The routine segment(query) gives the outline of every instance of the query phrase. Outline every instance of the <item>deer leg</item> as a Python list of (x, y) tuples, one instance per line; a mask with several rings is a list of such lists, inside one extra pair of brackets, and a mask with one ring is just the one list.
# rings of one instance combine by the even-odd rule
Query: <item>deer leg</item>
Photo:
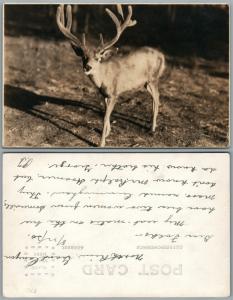
[(106, 109), (105, 113), (103, 129), (102, 134), (100, 145), (100, 147), (104, 147), (105, 145), (105, 141), (106, 137), (110, 134), (111, 128), (110, 121), (110, 117), (116, 102), (116, 98), (114, 97), (110, 98), (107, 98), (105, 99)]
[(158, 113), (159, 105), (159, 96), (158, 85), (155, 83), (148, 82), (146, 85), (146, 87), (147, 91), (151, 94), (152, 98), (152, 113), (153, 111), (152, 118), (152, 132), (154, 132), (156, 127), (156, 121)]

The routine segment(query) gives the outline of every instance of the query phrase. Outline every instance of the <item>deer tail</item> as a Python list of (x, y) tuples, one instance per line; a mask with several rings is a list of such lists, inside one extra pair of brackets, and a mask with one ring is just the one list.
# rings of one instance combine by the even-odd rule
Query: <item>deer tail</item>
[(158, 58), (159, 62), (158, 73), (158, 77), (159, 79), (162, 75), (165, 69), (165, 58), (163, 54), (161, 53), (160, 53)]

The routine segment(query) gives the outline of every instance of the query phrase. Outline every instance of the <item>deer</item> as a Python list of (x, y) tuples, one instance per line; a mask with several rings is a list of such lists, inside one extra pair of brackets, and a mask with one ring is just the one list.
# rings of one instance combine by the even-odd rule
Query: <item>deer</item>
[(107, 8), (105, 10), (107, 14), (111, 19), (115, 26), (116, 32), (112, 39), (104, 43), (103, 33), (100, 33), (99, 45), (93, 49), (87, 47), (85, 34), (82, 34), (81, 39), (71, 32), (72, 26), (72, 6), (67, 4), (66, 11), (64, 5), (60, 5), (57, 9), (56, 19), (58, 27), (63, 35), (68, 39), (75, 53), (82, 59), (83, 71), (89, 78), (96, 87), (105, 100), (105, 112), (101, 139), (99, 145), (100, 147), (104, 147), (111, 130), (110, 117), (116, 103), (121, 93), (134, 91), (142, 89), (146, 89), (152, 98), (152, 125), (151, 129), (153, 133), (156, 127), (156, 123), (159, 107), (159, 88), (158, 90), (159, 79), (163, 74), (165, 67), (165, 56), (159, 51), (150, 47), (141, 47), (124, 55), (119, 55), (118, 50), (115, 45), (125, 30), (136, 25), (137, 21), (132, 19), (133, 10), (131, 5), (127, 5), (127, 14), (125, 18), (124, 10), (120, 4), (116, 4), (119, 17), (114, 12)]

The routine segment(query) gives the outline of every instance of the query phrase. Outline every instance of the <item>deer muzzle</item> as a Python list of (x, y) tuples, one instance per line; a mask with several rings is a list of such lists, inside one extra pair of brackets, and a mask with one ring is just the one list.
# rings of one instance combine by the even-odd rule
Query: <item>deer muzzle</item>
[(84, 68), (84, 72), (86, 72), (86, 73), (90, 71), (92, 68), (91, 66), (87, 64)]

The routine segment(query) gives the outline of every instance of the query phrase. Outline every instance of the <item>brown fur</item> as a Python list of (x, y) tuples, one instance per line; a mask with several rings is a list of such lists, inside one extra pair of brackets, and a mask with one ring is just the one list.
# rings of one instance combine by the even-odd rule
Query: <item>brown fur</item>
[(106, 95), (106, 111), (104, 120), (104, 124), (100, 146), (105, 146), (105, 139), (109, 134), (111, 129), (110, 124), (110, 117), (118, 98), (122, 93), (139, 89), (146, 88), (152, 97), (153, 101), (153, 114), (152, 131), (154, 131), (156, 126), (156, 120), (158, 112), (159, 100), (159, 96), (158, 85), (159, 79), (163, 73), (165, 66), (165, 59), (162, 53), (152, 48), (147, 47), (143, 47), (129, 54), (122, 56), (114, 56), (106, 61), (98, 64), (94, 58), (90, 59), (87, 64), (91, 66), (91, 70), (86, 73), (95, 85), (100, 88), (102, 94)]

